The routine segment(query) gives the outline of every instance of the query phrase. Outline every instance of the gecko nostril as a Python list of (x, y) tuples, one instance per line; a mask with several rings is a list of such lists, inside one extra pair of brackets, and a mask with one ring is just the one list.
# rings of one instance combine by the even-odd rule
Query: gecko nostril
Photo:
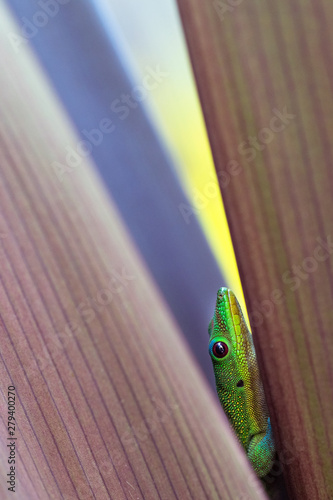
[(237, 383), (237, 387), (243, 387), (244, 385), (244, 384), (243, 380), (241, 380)]

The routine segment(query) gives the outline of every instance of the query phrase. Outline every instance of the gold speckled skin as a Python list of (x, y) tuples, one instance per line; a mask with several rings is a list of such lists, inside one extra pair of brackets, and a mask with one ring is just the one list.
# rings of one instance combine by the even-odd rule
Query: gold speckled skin
[[(210, 341), (209, 350), (213, 364), (218, 395), (221, 403), (238, 437), (248, 454), (253, 466), (260, 477), (269, 472), (275, 451), (274, 444), (265, 397), (256, 360), (256, 356), (251, 334), (245, 322), (240, 306), (233, 292), (226, 288), (221, 288), (218, 292), (214, 315), (209, 326)], [(228, 348), (227, 354), (221, 359), (215, 356), (213, 352), (213, 347), (216, 342), (224, 342)]]

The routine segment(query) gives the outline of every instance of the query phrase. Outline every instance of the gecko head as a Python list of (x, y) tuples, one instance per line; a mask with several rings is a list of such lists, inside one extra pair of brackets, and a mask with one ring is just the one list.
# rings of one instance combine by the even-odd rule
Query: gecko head
[(220, 288), (217, 293), (214, 315), (209, 327), (210, 340), (209, 345), (209, 352), (212, 360), (216, 383), (217, 392), (222, 406), (245, 449), (248, 447), (250, 429), (248, 416), (247, 393), (250, 386), (250, 381), (246, 348), (247, 339), (251, 336), (246, 325), (238, 302), (232, 291), (227, 288)]
[(264, 398), (251, 334), (246, 324), (239, 304), (233, 292), (226, 288), (220, 288), (217, 293), (214, 315), (209, 326), (209, 352), (213, 363), (217, 392), (222, 406), (246, 451), (252, 438), (262, 428), (261, 415), (264, 404)]
[(246, 324), (239, 304), (234, 294), (230, 289), (223, 287), (218, 290), (214, 314), (209, 326), (210, 343), (209, 344), (209, 352), (213, 363), (218, 389), (229, 392), (243, 389), (245, 384), (244, 372), (246, 372), (244, 363), (248, 356), (252, 355), (253, 346), (251, 335)]
[(227, 288), (223, 287), (218, 290), (214, 314), (208, 329), (211, 340), (218, 337), (224, 337), (228, 344), (229, 349), (233, 344), (237, 348), (239, 348), (241, 344), (241, 327), (243, 323), (245, 324), (242, 312), (238, 302), (233, 292)]

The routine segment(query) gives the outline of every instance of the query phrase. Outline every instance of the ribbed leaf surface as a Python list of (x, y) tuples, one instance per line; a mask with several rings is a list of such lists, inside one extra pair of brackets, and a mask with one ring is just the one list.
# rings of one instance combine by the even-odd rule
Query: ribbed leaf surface
[(229, 171), (229, 183), (223, 183), (222, 191), (247, 302), (281, 461), (292, 498), (333, 499), (333, 337), (332, 333), (333, 311), (332, 179), (332, 138), (333, 126), (332, 74), (332, 35), (333, 3), (323, 0), (313, 2), (298, 0), (262, 1), (223, 1), (178, 0), (218, 173), (222, 182)]

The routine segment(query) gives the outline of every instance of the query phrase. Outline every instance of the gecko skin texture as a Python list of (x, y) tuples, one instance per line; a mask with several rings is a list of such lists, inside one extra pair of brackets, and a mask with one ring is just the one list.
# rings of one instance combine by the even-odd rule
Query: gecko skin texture
[(209, 325), (208, 331), (210, 336), (209, 351), (213, 364), (216, 382), (217, 392), (222, 406), (257, 475), (263, 478), (270, 470), (274, 461), (275, 447), (271, 425), (262, 384), (258, 368), (252, 336), (245, 322), (240, 306), (233, 292), (225, 287), (218, 290), (214, 315)]

